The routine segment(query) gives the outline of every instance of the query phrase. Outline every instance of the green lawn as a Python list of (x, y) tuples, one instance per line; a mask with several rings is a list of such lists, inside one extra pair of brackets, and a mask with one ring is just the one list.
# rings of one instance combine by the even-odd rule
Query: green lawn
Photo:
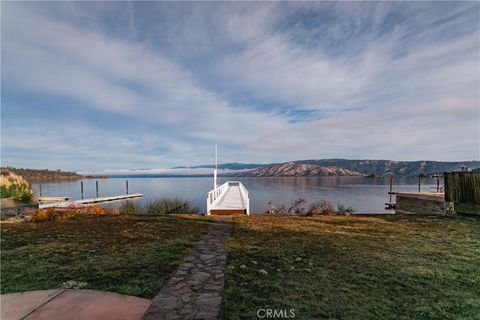
[[(480, 219), (469, 217), (452, 217), (390, 216), (382, 217), (336, 216), (302, 217), (260, 215), (236, 218), (233, 235), (229, 242), (230, 251), (226, 274), (226, 284), (221, 312), (223, 319), (255, 319), (258, 309), (295, 310), (295, 319), (480, 319)], [(260, 315), (264, 316), (266, 311), (261, 311)]]
[(64, 282), (71, 280), (88, 283), (85, 288), (110, 291), (147, 298), (152, 298), (158, 293), (166, 278), (193, 247), (197, 241), (207, 230), (208, 220), (195, 215), (177, 216), (141, 217), (135, 216), (79, 216), (69, 220), (53, 222), (29, 223), (1, 223), (1, 293), (57, 288)]

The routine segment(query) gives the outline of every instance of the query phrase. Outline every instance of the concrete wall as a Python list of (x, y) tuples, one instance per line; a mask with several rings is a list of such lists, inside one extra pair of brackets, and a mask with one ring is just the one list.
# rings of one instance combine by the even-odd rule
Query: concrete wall
[(453, 203), (449, 202), (445, 202), (443, 193), (396, 193), (396, 199), (395, 214), (410, 214), (433, 215), (447, 215), (454, 214)]

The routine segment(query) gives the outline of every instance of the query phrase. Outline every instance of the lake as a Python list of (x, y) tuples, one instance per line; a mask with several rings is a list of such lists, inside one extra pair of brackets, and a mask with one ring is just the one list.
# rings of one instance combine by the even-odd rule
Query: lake
[[(393, 213), (385, 210), (385, 202), (389, 202), (389, 178), (343, 177), (249, 177), (235, 178), (219, 177), (219, 184), (229, 180), (240, 180), (249, 190), (251, 213), (264, 213), (268, 208), (269, 200), (276, 206), (284, 205), (288, 208), (292, 201), (299, 198), (305, 198), (308, 202), (318, 200), (328, 200), (335, 204), (340, 203), (353, 207), (356, 213)], [(125, 180), (129, 180), (129, 194), (142, 193), (144, 197), (135, 201), (142, 203), (163, 197), (178, 197), (186, 199), (198, 206), (201, 212), (205, 212), (207, 192), (213, 188), (213, 178), (204, 177), (112, 177), (107, 179), (98, 179), (100, 197), (125, 194)], [(42, 196), (68, 196), (72, 200), (81, 199), (80, 181), (69, 181), (67, 182), (42, 182)], [(418, 192), (418, 178), (393, 178), (393, 191)], [(84, 198), (95, 198), (95, 179), (84, 179)], [(433, 191), (436, 186), (436, 178), (423, 178), (421, 191)], [(32, 187), (37, 195), (39, 194), (39, 183), (33, 183)], [(115, 206), (119, 205), (119, 202), (110, 204)], [(439, 183), (443, 187), (443, 179)]]

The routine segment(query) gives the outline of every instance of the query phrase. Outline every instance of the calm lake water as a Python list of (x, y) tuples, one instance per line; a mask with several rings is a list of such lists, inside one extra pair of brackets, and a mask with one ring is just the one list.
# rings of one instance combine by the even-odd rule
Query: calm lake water
[[(300, 197), (305, 198), (308, 202), (318, 200), (328, 200), (335, 204), (340, 203), (353, 207), (356, 213), (384, 213), (393, 211), (385, 211), (385, 202), (389, 202), (389, 178), (379, 178), (373, 179), (362, 177), (270, 177), (266, 178), (254, 177), (247, 178), (219, 178), (219, 184), (229, 180), (241, 180), (249, 191), (251, 209), (251, 213), (264, 213), (268, 208), (268, 202), (272, 201), (276, 206), (284, 205), (288, 207), (292, 201)], [(129, 193), (143, 193), (143, 198), (136, 200), (141, 203), (163, 197), (180, 197), (191, 201), (200, 208), (201, 212), (205, 212), (207, 192), (212, 189), (213, 178), (203, 177), (144, 177), (140, 178), (128, 177), (114, 177), (106, 179), (99, 179), (99, 197), (125, 194), (125, 180), (129, 180)], [(42, 196), (68, 196), (72, 200), (81, 199), (80, 181), (72, 182), (56, 182), (42, 183)], [(393, 183), (393, 191), (418, 191), (418, 178), (394, 178)], [(84, 179), (84, 198), (95, 198), (95, 179)], [(432, 178), (423, 178), (421, 191), (433, 191), (436, 186), (436, 180)], [(35, 194), (39, 195), (39, 184), (32, 184)], [(116, 206), (119, 202), (109, 204)], [(443, 179), (439, 183), (443, 187)]]

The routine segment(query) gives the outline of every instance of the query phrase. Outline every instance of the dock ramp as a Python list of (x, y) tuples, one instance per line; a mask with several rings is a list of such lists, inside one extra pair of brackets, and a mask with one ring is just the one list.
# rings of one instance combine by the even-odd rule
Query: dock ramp
[(220, 186), (219, 186), (208, 192), (207, 199), (207, 215), (214, 214), (221, 214), (225, 215), (232, 214), (250, 214), (249, 203), (249, 197), (248, 192), (244, 185), (239, 181), (228, 181)]

